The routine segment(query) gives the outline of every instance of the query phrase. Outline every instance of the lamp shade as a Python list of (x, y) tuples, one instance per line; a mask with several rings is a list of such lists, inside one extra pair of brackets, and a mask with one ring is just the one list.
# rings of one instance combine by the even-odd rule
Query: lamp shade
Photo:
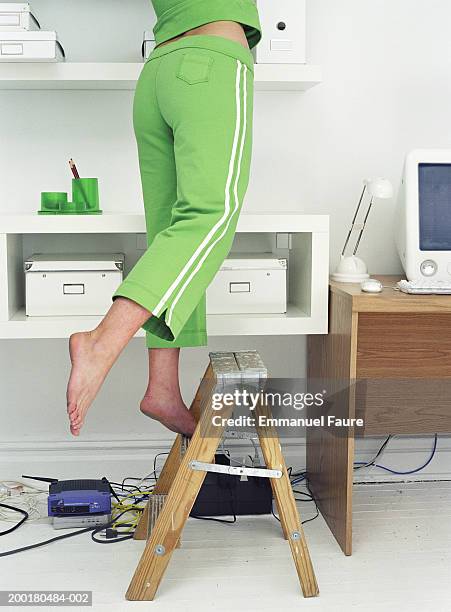
[(365, 182), (369, 195), (374, 198), (385, 199), (389, 199), (393, 197), (394, 193), (393, 187), (391, 182), (387, 179), (383, 178), (378, 178), (374, 179), (369, 179), (365, 180)]

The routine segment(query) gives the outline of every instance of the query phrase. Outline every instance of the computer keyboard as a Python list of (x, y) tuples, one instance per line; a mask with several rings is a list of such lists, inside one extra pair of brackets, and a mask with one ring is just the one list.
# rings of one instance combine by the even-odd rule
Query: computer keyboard
[(404, 293), (413, 294), (443, 294), (441, 295), (451, 294), (451, 281), (436, 281), (420, 279), (413, 281), (402, 280), (397, 283), (398, 288)]

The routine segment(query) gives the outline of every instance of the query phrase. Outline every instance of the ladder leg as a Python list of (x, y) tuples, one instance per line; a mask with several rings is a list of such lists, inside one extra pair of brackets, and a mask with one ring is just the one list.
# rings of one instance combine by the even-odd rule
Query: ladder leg
[[(281, 517), (281, 510), (279, 506), (279, 503), (275, 485), (274, 480), (276, 479), (270, 479), (271, 486), (273, 494), (273, 496), (276, 502), (276, 505), (279, 517)], [(289, 535), (287, 531), (285, 522), (281, 520), (281, 526), (283, 534), (284, 539), (287, 540), (289, 539)]]
[[(167, 495), (180, 465), (181, 457), (181, 448), (182, 436), (178, 434), (173, 444), (154, 488), (153, 493)], [(211, 366), (209, 365), (200, 384), (190, 407), (190, 411), (192, 412), (195, 419), (199, 421), (200, 411), (200, 407), (204, 390), (203, 382), (211, 378)], [(149, 510), (149, 503), (148, 501), (141, 516), (134, 534), (134, 540), (144, 540), (148, 538)]]
[(309, 552), (289, 478), (276, 429), (271, 425), (265, 425), (258, 423), (261, 417), (271, 418), (272, 414), (267, 406), (260, 404), (255, 409), (256, 426), (262, 451), (267, 468), (282, 470), (283, 474), (281, 479), (271, 479), (273, 491), (277, 504), (281, 523), (288, 540), (304, 596), (309, 597), (317, 596), (319, 592)]
[[(211, 463), (218, 447), (224, 430), (224, 426), (214, 426), (211, 418), (219, 413), (213, 411), (211, 404), (211, 387), (210, 393), (205, 408), (169, 491), (168, 495), (144, 550), (126, 594), (127, 600), (153, 600), (175, 547), (197, 496), (206, 474), (205, 472), (191, 470), (190, 463), (194, 460)], [(225, 418), (230, 415), (231, 409), (226, 409), (219, 414)]]

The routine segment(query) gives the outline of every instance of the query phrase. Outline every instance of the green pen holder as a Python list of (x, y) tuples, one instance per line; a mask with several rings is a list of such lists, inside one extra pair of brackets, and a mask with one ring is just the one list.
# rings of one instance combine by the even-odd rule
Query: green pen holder
[(79, 179), (72, 179), (72, 199), (77, 208), (77, 212), (87, 214), (101, 214), (102, 212), (99, 208), (99, 199), (98, 178), (81, 178)]
[(82, 178), (80, 179), (72, 179), (72, 202), (68, 202), (68, 197), (66, 192), (41, 192), (41, 209), (37, 214), (102, 214), (102, 210), (99, 209), (99, 199), (98, 178)]

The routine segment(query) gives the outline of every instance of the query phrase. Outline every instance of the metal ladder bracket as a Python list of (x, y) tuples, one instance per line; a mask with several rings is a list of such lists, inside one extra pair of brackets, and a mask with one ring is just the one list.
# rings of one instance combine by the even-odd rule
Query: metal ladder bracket
[(274, 478), (278, 479), (281, 478), (283, 474), (281, 470), (257, 468), (253, 468), (241, 466), (231, 466), (227, 465), (206, 463), (194, 460), (189, 463), (192, 470), (219, 473), (230, 475), (243, 476), (248, 476), (270, 478)]

